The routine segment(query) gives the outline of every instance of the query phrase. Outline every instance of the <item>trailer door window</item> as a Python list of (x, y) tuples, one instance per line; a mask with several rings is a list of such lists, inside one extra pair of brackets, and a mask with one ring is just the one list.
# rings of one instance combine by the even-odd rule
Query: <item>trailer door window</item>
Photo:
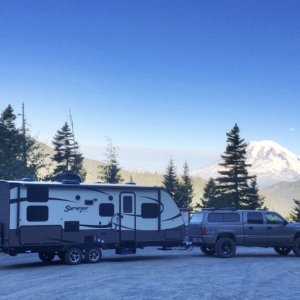
[(133, 197), (131, 196), (123, 196), (123, 212), (126, 213), (132, 213), (133, 209)]
[(143, 203), (141, 207), (142, 218), (157, 218), (158, 216), (158, 204), (154, 203)]
[(27, 189), (27, 196), (28, 202), (47, 202), (49, 197), (49, 190), (47, 186), (35, 185), (33, 186), (28, 186)]
[(110, 203), (101, 203), (99, 206), (99, 215), (103, 217), (110, 217), (114, 215), (114, 204)]
[(49, 214), (49, 210), (48, 206), (28, 206), (27, 209), (27, 221), (30, 222), (41, 222), (48, 221)]

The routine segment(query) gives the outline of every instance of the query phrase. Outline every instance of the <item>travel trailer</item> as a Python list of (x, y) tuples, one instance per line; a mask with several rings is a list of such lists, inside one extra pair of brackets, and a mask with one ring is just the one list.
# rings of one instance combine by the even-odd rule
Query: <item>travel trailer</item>
[(0, 250), (10, 255), (16, 255), (20, 253), (38, 253), (41, 260), (46, 262), (51, 260), (57, 255), (68, 264), (80, 264), (83, 259), (88, 262), (95, 263), (101, 260), (103, 249), (115, 249), (117, 254), (134, 254), (137, 248), (142, 248), (148, 246), (172, 247), (180, 245), (184, 239), (185, 227), (181, 213), (171, 196), (163, 189), (159, 187), (149, 187), (130, 184), (83, 184), (76, 180), (65, 179), (60, 182), (36, 182), (23, 180), (17, 181), (0, 181)]

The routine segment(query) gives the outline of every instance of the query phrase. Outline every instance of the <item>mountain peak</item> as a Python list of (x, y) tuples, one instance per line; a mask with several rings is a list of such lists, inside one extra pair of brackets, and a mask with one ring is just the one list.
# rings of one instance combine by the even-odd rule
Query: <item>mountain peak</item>
[[(260, 185), (270, 185), (270, 184), (282, 181), (295, 181), (300, 179), (300, 159), (293, 153), (276, 142), (269, 140), (264, 140), (260, 141), (253, 141), (248, 144), (247, 149), (247, 163), (252, 166), (248, 169), (250, 174), (257, 175), (257, 180)], [(219, 163), (222, 161), (220, 160), (212, 164), (192, 172), (191, 174), (206, 178), (212, 177), (214, 178), (219, 176), (218, 171), (220, 168)]]

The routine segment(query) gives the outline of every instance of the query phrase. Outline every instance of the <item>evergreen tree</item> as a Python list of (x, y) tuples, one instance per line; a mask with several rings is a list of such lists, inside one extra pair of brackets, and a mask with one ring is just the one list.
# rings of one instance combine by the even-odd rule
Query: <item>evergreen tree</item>
[(73, 145), (73, 159), (71, 168), (71, 172), (76, 174), (80, 174), (81, 177), (84, 182), (86, 175), (86, 171), (83, 167), (83, 162), (84, 158), (81, 152), (80, 153), (79, 145), (75, 138), (74, 128), (72, 116), (70, 111), (70, 117), (71, 131), (71, 135), (70, 144)]
[(16, 116), (13, 111), (12, 105), (8, 105), (6, 109), (2, 113), (0, 119), (0, 179), (13, 180), (19, 178), (19, 168), (21, 164), (21, 154), (20, 150), (21, 142), (21, 137), (20, 133), (15, 124)]
[(117, 160), (116, 150), (115, 146), (113, 146), (111, 139), (108, 139), (108, 143), (105, 154), (106, 158), (104, 165), (100, 166), (101, 171), (100, 174), (100, 179), (102, 182), (115, 184), (123, 182), (123, 180), (121, 177), (120, 173), (121, 169)]
[(179, 193), (179, 181), (177, 177), (176, 170), (173, 159), (170, 159), (169, 163), (166, 169), (166, 173), (163, 176), (163, 186), (166, 190), (171, 196), (179, 207), (181, 206)]
[(233, 128), (227, 135), (227, 146), (225, 152), (221, 156), (224, 162), (219, 164), (225, 169), (218, 171), (221, 176), (216, 179), (217, 183), (218, 181), (217, 188), (222, 197), (223, 207), (229, 207), (244, 208), (248, 206), (248, 197), (249, 189), (248, 180), (252, 180), (253, 176), (249, 176), (247, 169), (250, 165), (246, 163), (246, 148), (247, 144), (240, 138), (239, 133), (239, 128), (236, 123)]
[(300, 200), (293, 199), (293, 200), (295, 204), (295, 206), (290, 214), (290, 217), (291, 221), (298, 222), (300, 222)]
[(247, 203), (245, 208), (248, 209), (254, 210), (258, 209), (262, 209), (264, 204), (264, 197), (260, 196), (258, 192), (258, 189), (256, 177), (255, 175), (251, 180), (250, 185), (248, 192), (248, 196)]
[(189, 174), (189, 168), (187, 162), (185, 162), (183, 168), (183, 174), (181, 177), (181, 182), (179, 183), (179, 187), (178, 194), (179, 200), (178, 200), (180, 209), (181, 208), (186, 208), (190, 207), (193, 199), (194, 193), (192, 180)]
[(86, 173), (83, 167), (83, 159), (84, 159), (82, 155), (79, 151), (79, 146), (75, 139), (68, 122), (65, 122), (62, 128), (58, 130), (53, 140), (54, 149), (55, 153), (52, 159), (56, 164), (52, 177), (54, 178), (61, 173), (65, 173), (69, 172), (78, 174), (84, 179)]
[(220, 202), (220, 198), (217, 191), (216, 184), (213, 178), (210, 178), (207, 184), (204, 189), (203, 193), (203, 197), (201, 198), (201, 202), (200, 206), (198, 203), (197, 208), (210, 208), (208, 207), (221, 208), (222, 206), (222, 202)]
[(0, 119), (0, 178), (8, 180), (12, 180), (26, 177), (28, 178), (39, 179), (38, 171), (41, 167), (45, 167), (43, 162), (45, 155), (40, 152), (40, 148), (32, 137), (27, 132), (24, 109), (24, 103), (23, 105), (23, 111), (22, 128), (18, 129), (15, 124), (16, 116), (13, 111), (13, 108), (9, 105), (2, 113)]

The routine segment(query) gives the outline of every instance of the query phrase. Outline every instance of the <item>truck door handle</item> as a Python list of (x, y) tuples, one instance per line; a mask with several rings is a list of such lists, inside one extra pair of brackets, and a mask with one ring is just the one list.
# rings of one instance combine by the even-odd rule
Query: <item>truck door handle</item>
[(251, 227), (248, 228), (251, 230), (253, 230), (255, 228), (251, 226)]
[(267, 229), (271, 230), (273, 228), (270, 226), (268, 226)]

